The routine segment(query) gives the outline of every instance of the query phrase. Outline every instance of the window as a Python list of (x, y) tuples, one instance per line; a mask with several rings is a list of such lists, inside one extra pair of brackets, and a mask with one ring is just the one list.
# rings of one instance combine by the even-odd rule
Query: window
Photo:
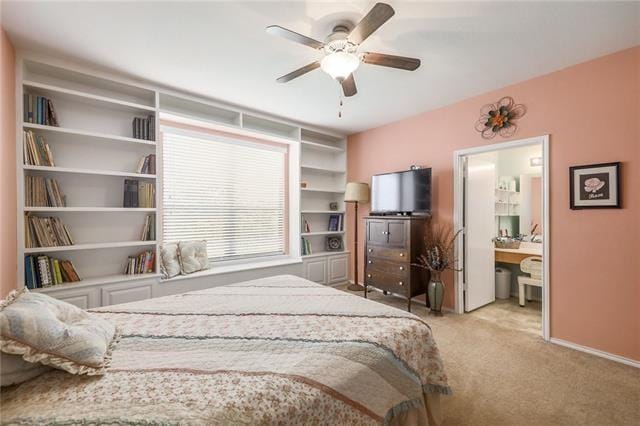
[(215, 261), (284, 254), (286, 245), (285, 220), (287, 149), (283, 146), (227, 137), (207, 132), (189, 132), (179, 129), (163, 127), (162, 138), (163, 152), (163, 238), (165, 242), (185, 240), (206, 240), (209, 259)]

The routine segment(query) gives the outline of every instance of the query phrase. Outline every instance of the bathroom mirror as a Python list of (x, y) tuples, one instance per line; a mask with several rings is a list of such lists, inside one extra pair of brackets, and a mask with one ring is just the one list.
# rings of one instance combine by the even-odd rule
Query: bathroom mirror
[(542, 213), (542, 178), (540, 173), (526, 174), (520, 175), (520, 220), (519, 231), (521, 235), (526, 236), (524, 241), (542, 242)]

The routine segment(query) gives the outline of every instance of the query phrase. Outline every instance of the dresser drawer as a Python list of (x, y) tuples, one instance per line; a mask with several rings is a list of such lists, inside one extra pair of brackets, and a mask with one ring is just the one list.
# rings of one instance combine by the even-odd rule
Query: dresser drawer
[(366, 254), (367, 258), (372, 257), (383, 258), (399, 262), (403, 262), (410, 263), (409, 251), (405, 249), (401, 248), (392, 248), (380, 246), (368, 245), (366, 250)]
[(377, 257), (367, 256), (366, 263), (366, 270), (375, 271), (396, 275), (402, 277), (409, 278), (410, 270), (410, 265), (405, 262), (388, 259)]
[(373, 270), (365, 270), (365, 276), (366, 284), (381, 290), (385, 290), (397, 294), (404, 295), (408, 294), (409, 288), (409, 278), (385, 273)]

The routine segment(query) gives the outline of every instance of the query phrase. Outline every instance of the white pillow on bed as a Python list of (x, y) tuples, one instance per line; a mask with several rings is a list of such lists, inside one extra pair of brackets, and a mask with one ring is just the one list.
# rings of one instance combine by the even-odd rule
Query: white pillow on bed
[(0, 387), (8, 386), (21, 383), (40, 375), (52, 368), (38, 363), (26, 362), (21, 356), (7, 354), (3, 352), (0, 352)]
[(208, 258), (206, 241), (203, 240), (199, 241), (182, 241), (178, 243), (178, 255), (181, 266), (181, 270), (183, 274), (188, 274), (206, 269), (208, 266)]

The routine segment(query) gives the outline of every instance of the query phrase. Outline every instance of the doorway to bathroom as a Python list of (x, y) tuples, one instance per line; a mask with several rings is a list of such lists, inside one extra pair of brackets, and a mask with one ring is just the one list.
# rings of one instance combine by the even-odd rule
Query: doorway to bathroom
[(454, 152), (454, 227), (463, 230), (455, 248), (462, 269), (454, 275), (456, 291), (455, 308), (457, 313), (467, 313), (509, 328), (535, 333), (549, 340), (549, 221), (548, 136), (540, 136)]

